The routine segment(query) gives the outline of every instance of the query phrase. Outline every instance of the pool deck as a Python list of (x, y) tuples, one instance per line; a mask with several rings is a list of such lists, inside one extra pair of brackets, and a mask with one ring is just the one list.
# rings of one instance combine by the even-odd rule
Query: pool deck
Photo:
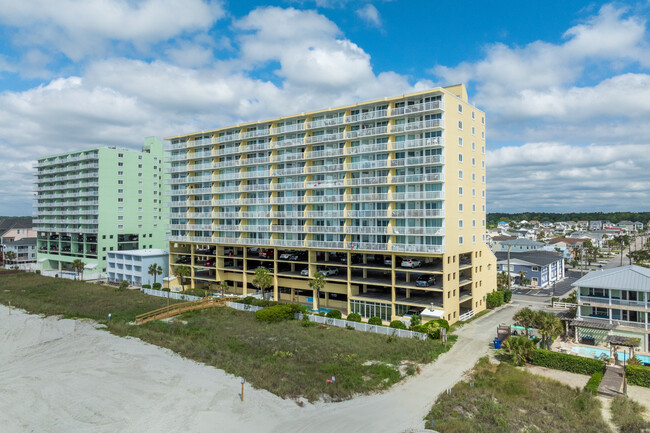
[[(563, 353), (592, 358), (594, 358), (587, 353), (590, 349), (594, 350), (605, 351), (610, 353), (610, 348), (603, 346), (591, 346), (583, 344), (579, 344), (568, 341), (562, 341), (558, 338), (551, 346), (551, 350)], [(634, 351), (634, 355), (639, 355), (646, 356), (650, 357), (650, 353), (638, 351)], [(585, 353), (575, 352), (573, 349), (576, 348), (585, 349)], [(627, 350), (623, 350), (619, 349), (618, 352), (628, 352)], [(622, 359), (619, 358), (619, 362), (622, 363)]]

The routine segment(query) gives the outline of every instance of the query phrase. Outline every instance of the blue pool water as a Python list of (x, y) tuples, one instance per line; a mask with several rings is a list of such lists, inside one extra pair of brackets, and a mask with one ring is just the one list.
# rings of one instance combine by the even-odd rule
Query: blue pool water
[[(585, 356), (589, 356), (595, 358), (600, 358), (603, 354), (609, 358), (610, 352), (611, 351), (604, 349), (597, 348), (586, 346), (578, 346), (572, 348), (572, 352), (579, 355)], [(636, 358), (641, 362), (650, 364), (650, 356), (635, 354)], [(623, 361), (627, 361), (629, 356), (627, 352), (622, 352), (618, 351), (618, 359)]]

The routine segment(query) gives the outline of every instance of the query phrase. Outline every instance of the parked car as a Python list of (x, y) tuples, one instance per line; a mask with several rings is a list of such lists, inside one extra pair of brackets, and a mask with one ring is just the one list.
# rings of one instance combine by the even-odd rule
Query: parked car
[(256, 270), (257, 269), (265, 269), (269, 270), (269, 272), (273, 273), (274, 271), (274, 267), (272, 263), (268, 263), (270, 264), (264, 264), (257, 266)]
[(203, 266), (207, 267), (211, 267), (215, 265), (215, 262), (210, 260), (204, 262)]
[(259, 256), (260, 258), (273, 259), (274, 257), (274, 251), (272, 250), (263, 250), (259, 252)]
[(290, 260), (290, 257), (294, 255), (294, 252), (292, 251), (286, 251), (280, 255), (279, 258), (281, 260)]
[(191, 262), (191, 258), (187, 256), (182, 256), (177, 259), (176, 263), (181, 264), (188, 264)]
[(306, 260), (307, 258), (307, 253), (305, 252), (298, 252), (291, 255), (290, 256), (288, 260), (293, 261), (297, 261)]
[(230, 247), (226, 247), (225, 249), (224, 247), (224, 255), (226, 256), (233, 255), (234, 253), (234, 249)]
[(325, 267), (323, 268), (319, 268), (318, 271), (319, 272), (325, 277), (339, 274), (339, 272), (338, 268), (329, 267)]
[(304, 276), (308, 276), (309, 274), (309, 269), (307, 268), (303, 268), (305, 269), (301, 270), (301, 275)]
[(421, 274), (416, 280), (415, 284), (419, 287), (429, 287), (435, 285), (436, 280), (435, 275), (433, 275)]
[[(362, 256), (359, 254), (352, 254), (351, 257), (351, 263), (354, 264), (362, 263)], [(347, 264), (347, 256), (345, 255), (341, 258), (340, 262), (343, 264)]]
[(421, 267), (422, 263), (418, 260), (410, 258), (404, 258), (401, 263), (401, 267), (410, 268), (414, 268)]
[(259, 256), (259, 248), (255, 248), (257, 247), (253, 248), (248, 248), (247, 251), (248, 256)]

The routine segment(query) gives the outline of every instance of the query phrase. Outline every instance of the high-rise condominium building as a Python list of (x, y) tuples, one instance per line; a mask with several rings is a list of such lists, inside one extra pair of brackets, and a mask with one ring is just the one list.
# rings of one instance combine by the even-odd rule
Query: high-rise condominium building
[(80, 258), (86, 265), (86, 269), (102, 274), (106, 272), (106, 251), (115, 251), (166, 247), (163, 214), (164, 171), (162, 142), (153, 136), (145, 140), (142, 152), (105, 147), (50, 156), (39, 159), (36, 165), (36, 207), (34, 224), (38, 233), (38, 261), (42, 270), (53, 270), (61, 272), (72, 272), (71, 263)]
[(326, 276), (327, 284), (320, 293), (319, 307), (391, 319), (413, 311), (428, 310), (453, 322), (485, 308), (485, 295), (496, 288), (496, 260), (483, 241), (486, 221), (485, 114), (469, 104), (465, 86), (458, 85), (416, 93), (167, 138), (169, 151), (170, 267), (189, 266), (192, 287), (213, 288), (217, 282), (226, 282), (232, 292), (243, 293), (254, 292), (253, 277), (257, 267), (267, 267), (273, 275), (272, 295), (281, 301), (316, 305), (309, 281), (318, 270)]

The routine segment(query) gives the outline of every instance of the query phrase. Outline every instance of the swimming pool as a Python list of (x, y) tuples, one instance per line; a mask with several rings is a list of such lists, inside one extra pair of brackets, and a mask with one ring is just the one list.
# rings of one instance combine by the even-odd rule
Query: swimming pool
[[(572, 352), (578, 355), (591, 357), (595, 358), (599, 358), (604, 355), (609, 357), (610, 353), (610, 350), (586, 346), (577, 346), (572, 348)], [(641, 362), (650, 364), (650, 356), (635, 354), (636, 358)], [(618, 359), (622, 361), (627, 361), (629, 356), (628, 352), (622, 352), (618, 351)]]

